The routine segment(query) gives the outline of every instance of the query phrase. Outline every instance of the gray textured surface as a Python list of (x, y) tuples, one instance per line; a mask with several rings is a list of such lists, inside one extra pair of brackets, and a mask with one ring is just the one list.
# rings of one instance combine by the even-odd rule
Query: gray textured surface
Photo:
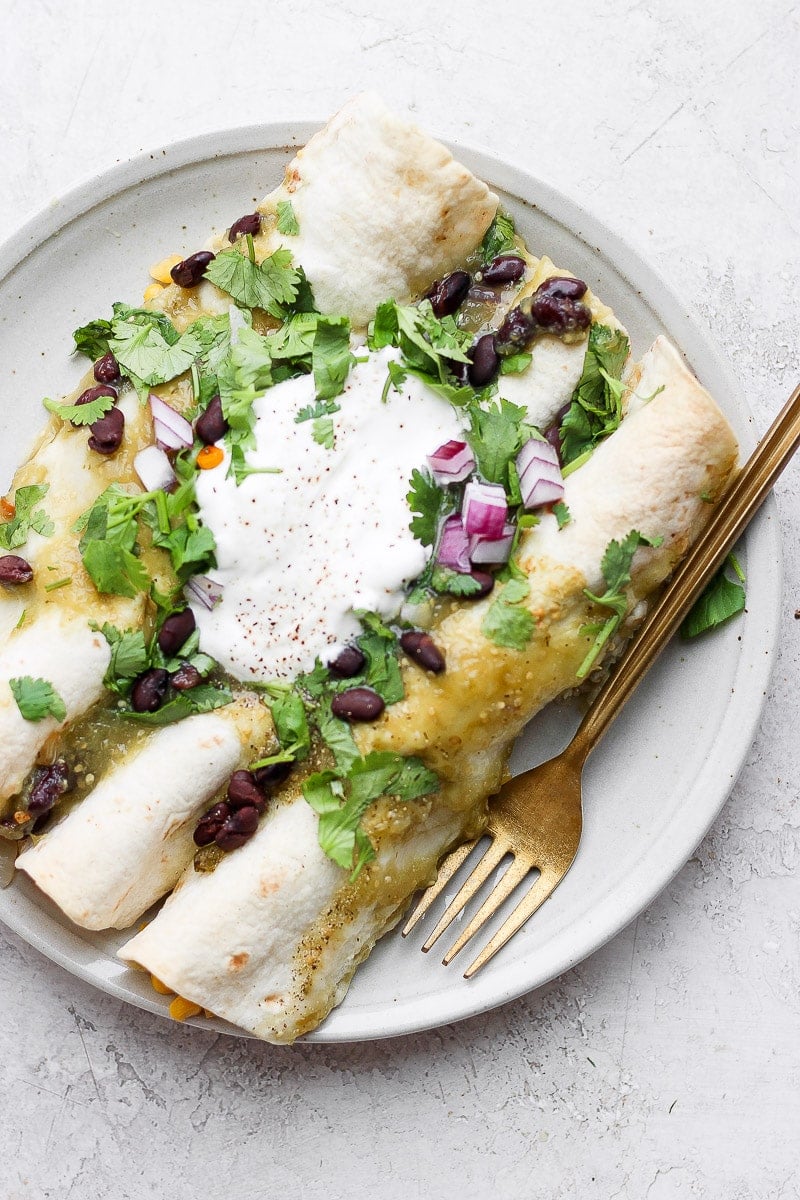
[[(800, 624), (799, 472), (795, 466), (778, 488), (787, 559), (782, 648), (760, 731), (730, 801), (696, 854), (657, 902), (611, 944), (546, 989), (487, 1016), (414, 1038), (361, 1046), (277, 1049), (172, 1026), (111, 1001), (53, 966), (15, 938), (0, 932), (2, 1197), (104, 1198), (304, 1196), (471, 1196), (780, 1198), (800, 1195), (797, 1129), (800, 1122), (800, 823), (797, 712)], [(7, 0), (0, 7), (0, 220), (7, 231), (75, 181), (135, 152), (214, 127), (329, 113), (351, 92), (370, 85), (425, 125), (513, 159), (583, 201), (644, 254), (714, 330), (764, 427), (799, 374), (796, 279), (800, 245), (797, 72), (800, 55), (800, 11), (786, 0), (658, 0), (548, 7), (510, 0), (494, 16), (486, 4), (277, 3), (141, 2), (134, 6), (78, 0), (67, 6)]]

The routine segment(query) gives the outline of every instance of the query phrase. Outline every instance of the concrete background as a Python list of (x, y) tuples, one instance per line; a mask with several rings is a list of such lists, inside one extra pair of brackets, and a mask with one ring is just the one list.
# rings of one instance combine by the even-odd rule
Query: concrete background
[[(609, 945), (547, 988), (489, 1015), (420, 1036), (369, 1045), (277, 1049), (172, 1025), (108, 999), (0, 930), (0, 1129), (0, 1197), (70, 1200), (295, 1196), (310, 1200), (356, 1196), (617, 1197), (777, 1200), (800, 1195), (800, 880), (800, 830), (797, 680), (800, 663), (800, 488), (796, 466), (778, 487), (787, 563), (782, 648), (760, 731), (727, 807), (692, 859), (654, 905)], [(800, 250), (797, 66), (800, 56), (800, 7), (788, 0), (587, 0), (570, 5), (439, 3), (202, 0), (122, 4), (114, 0), (1, 0), (0, 16), (0, 231), (2, 237), (71, 184), (139, 151), (192, 134), (260, 120), (327, 116), (352, 92), (371, 86), (429, 130), (482, 145), (554, 183), (603, 218), (653, 263), (713, 331), (743, 383), (762, 429), (797, 379), (800, 361), (796, 280)]]

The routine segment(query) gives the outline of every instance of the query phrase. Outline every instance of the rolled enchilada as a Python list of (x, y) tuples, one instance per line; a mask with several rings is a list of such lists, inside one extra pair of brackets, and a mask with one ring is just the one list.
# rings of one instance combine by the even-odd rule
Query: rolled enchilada
[[(136, 736), (110, 740), (92, 789), (19, 857), (18, 864), (79, 926), (125, 928), (175, 886), (159, 915), (120, 952), (182, 996), (271, 1041), (290, 1041), (314, 1027), (342, 997), (353, 972), (451, 846), (481, 830), (487, 796), (501, 785), (512, 740), (530, 717), (618, 646), (640, 605), (660, 586), (706, 522), (735, 462), (736, 444), (720, 412), (663, 338), (631, 371), (625, 331), (581, 282), (531, 254), (495, 214), (497, 198), (444, 150), (367, 98), (350, 104), (293, 162), (282, 185), (245, 221), (252, 232), (231, 252), (232, 232), (211, 241), (204, 282), (168, 286), (115, 333), (114, 349), (145, 343), (185, 369), (153, 386), (170, 408), (137, 408), (128, 393), (132, 441), (102, 466), (81, 504), (101, 507), (108, 480), (123, 481), (143, 513), (133, 554), (153, 576), (149, 596), (96, 595), (75, 543), (93, 534), (96, 512), (72, 503), (57, 532), (79, 588), (53, 594), (49, 617), (33, 607), (27, 629), (9, 631), (0, 688), (27, 674), (47, 675), (67, 710), (34, 722), (8, 697), (12, 732), (0, 735), (12, 796), (34, 763), (79, 750), (99, 699), (105, 725), (141, 720)], [(195, 444), (176, 456), (181, 478), (153, 500), (133, 480), (131, 454), (152, 437), (150, 411), (181, 429), (169, 412), (194, 419)], [(544, 431), (571, 460), (557, 512), (535, 495), (516, 450), (535, 451)], [(609, 620), (601, 600), (608, 547), (638, 538), (613, 637), (593, 643), (585, 627)], [(188, 580), (192, 634), (178, 650), (162, 646), (164, 624), (180, 616), (185, 548), (198, 529), (213, 532), (213, 551)], [(467, 462), (467, 475), (436, 486), (424, 463), (438, 445)], [(199, 435), (213, 387), (220, 393), (216, 436)], [(276, 278), (297, 303), (289, 310), (268, 293)], [(295, 262), (304, 270), (321, 313), (309, 310)], [(306, 698), (317, 689), (310, 736), (297, 679)], [(79, 432), (66, 428), (49, 443), (81, 446)], [(356, 775), (362, 801), (355, 822), (341, 815), (356, 802)], [(349, 653), (355, 668), (325, 670)], [(445, 555), (445, 530), (462, 540)]]

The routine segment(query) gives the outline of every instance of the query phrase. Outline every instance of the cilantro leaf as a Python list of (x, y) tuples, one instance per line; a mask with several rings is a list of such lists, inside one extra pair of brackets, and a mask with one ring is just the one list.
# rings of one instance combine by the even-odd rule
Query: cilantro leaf
[(121, 630), (107, 622), (99, 629), (111, 649), (111, 657), (103, 682), (107, 689), (117, 695), (126, 695), (133, 680), (149, 666), (149, 656), (143, 633), (139, 630)]
[(350, 351), (349, 339), (350, 335), (350, 323), (348, 317), (337, 317), (317, 316), (313, 339), (312, 352), (312, 368), (315, 382), (317, 399), (332, 399), (341, 393), (354, 359)]
[(483, 263), (488, 264), (498, 255), (515, 249), (515, 228), (514, 221), (511, 216), (498, 211), (484, 236), (481, 246), (481, 257)]
[(109, 339), (111, 335), (111, 321), (99, 319), (88, 323), (72, 332), (75, 345), (74, 352), (83, 354), (93, 360), (102, 357), (109, 352)]
[(376, 614), (361, 610), (356, 612), (365, 631), (358, 639), (358, 644), (367, 659), (366, 674), (366, 684), (381, 695), (387, 705), (403, 699), (405, 693), (398, 658), (398, 641), (393, 631), (384, 624)]
[(250, 309), (259, 308), (280, 319), (286, 315), (286, 306), (291, 304), (297, 295), (300, 276), (292, 264), (292, 256), (289, 250), (279, 249), (259, 263), (254, 262), (241, 250), (236, 247), (218, 254), (209, 264), (204, 276), (222, 290), (233, 297), (236, 302)]
[(481, 583), (471, 575), (459, 573), (449, 568), (438, 565), (432, 569), (429, 586), (435, 593), (463, 597), (473, 596), (481, 590)]
[(277, 205), (277, 231), (287, 236), (297, 236), (300, 231), (299, 225), (291, 201), (279, 201)]
[(202, 346), (190, 328), (173, 343), (167, 341), (162, 331), (154, 325), (132, 324), (123, 320), (115, 320), (112, 327), (113, 335), (109, 341), (109, 347), (124, 373), (148, 387), (156, 386), (170, 381), (188, 370), (200, 352)]
[(145, 725), (157, 727), (174, 723), (196, 714), (209, 712), (229, 704), (234, 700), (231, 690), (225, 685), (201, 684), (189, 691), (179, 693), (153, 712), (137, 712), (129, 708), (113, 710), (121, 717)]
[(0, 525), (0, 547), (11, 550), (21, 547), (26, 542), (31, 529), (44, 537), (52, 536), (55, 526), (43, 508), (35, 508), (49, 491), (49, 484), (37, 484), (19, 487), (15, 490), (13, 501), (15, 513), (12, 519)]
[(695, 602), (681, 626), (681, 635), (684, 639), (689, 640), (717, 627), (744, 610), (746, 602), (745, 590), (740, 584), (729, 578), (727, 571), (729, 565), (736, 569), (731, 560), (734, 556), (730, 556), (711, 580)]
[(629, 350), (629, 342), (624, 332), (594, 323), (590, 329), (581, 377), (573, 394), (570, 407), (565, 415), (560, 428), (562, 461), (566, 466), (589, 452), (618, 427), (622, 416), (621, 403), (625, 388), (619, 381)]
[(114, 396), (100, 396), (95, 399), (84, 404), (75, 404), (59, 403), (47, 397), (43, 400), (44, 407), (50, 412), (58, 416), (64, 421), (77, 426), (91, 425), (97, 420), (114, 407), (115, 401)]
[(95, 501), (91, 508), (76, 521), (75, 532), (83, 531), (79, 547), (85, 569), (99, 592), (133, 598), (150, 587), (150, 576), (137, 555), (138, 516), (150, 495), (131, 496), (119, 484), (112, 484)]
[[(436, 318), (428, 300), (416, 306), (402, 306), (390, 299), (379, 306), (369, 331), (368, 342), (370, 349), (377, 350), (387, 346), (397, 346), (401, 350), (404, 371), (418, 377), (432, 389), (456, 405), (464, 405), (475, 396), (472, 387), (458, 386), (452, 373), (452, 364), (470, 362), (467, 352), (471, 345), (472, 335), (458, 327), (453, 317)], [(402, 376), (390, 369), (391, 380), (397, 388), (402, 381)]]
[(325, 448), (331, 451), (334, 447), (335, 437), (333, 420), (331, 416), (317, 417), (313, 422), (312, 436), (314, 441)]
[(527, 423), (527, 413), (525, 409), (499, 397), (484, 407), (474, 401), (469, 406), (470, 429), (466, 437), (474, 453), (479, 473), (489, 482), (509, 485), (509, 464), (513, 463), (519, 450), (532, 434), (534, 429)]
[(270, 709), (281, 750), (279, 755), (262, 761), (261, 765), (277, 761), (299, 761), (307, 758), (310, 748), (311, 742), (305, 707), (302, 698), (297, 691), (287, 684), (267, 684), (264, 689), (268, 698), (266, 702)]
[(321, 737), (333, 754), (338, 772), (347, 773), (360, 755), (349, 724), (333, 715), (330, 705), (330, 700), (324, 700), (317, 709), (314, 718)]
[(558, 501), (553, 506), (552, 511), (557, 520), (559, 531), (570, 523), (572, 519), (570, 511), (568, 507), (564, 501)]
[(409, 528), (414, 536), (424, 546), (434, 546), (441, 519), (449, 509), (452, 503), (445, 490), (436, 483), (431, 475), (414, 468), (412, 472), (409, 491), (406, 497), (410, 509), (413, 515)]
[(299, 410), (295, 418), (295, 423), (299, 424), (309, 420), (315, 420), (321, 417), (328, 416), (340, 411), (340, 405), (332, 400), (316, 400), (314, 404), (305, 406)]
[(416, 757), (405, 758), (391, 752), (374, 751), (353, 761), (342, 779), (333, 771), (316, 772), (303, 782), (303, 793), (307, 802), (319, 815), (318, 838), (320, 846), (329, 858), (345, 869), (351, 871), (351, 881), (355, 879), (364, 865), (375, 857), (375, 851), (360, 825), (362, 816), (371, 803), (382, 795), (394, 795), (403, 800), (411, 800), (439, 789), (439, 778)]
[(508, 355), (501, 357), (500, 370), (500, 374), (519, 374), (526, 370), (531, 363), (533, 357), (531, 353), (524, 352)]
[(30, 676), (9, 678), (9, 685), (20, 712), (24, 719), (30, 721), (39, 721), (50, 715), (60, 722), (64, 721), (66, 714), (66, 705), (51, 683), (43, 678), (34, 678)]
[(529, 596), (530, 587), (526, 579), (510, 578), (504, 583), (500, 592), (492, 602), (482, 622), (482, 631), (487, 638), (500, 646), (523, 651), (532, 638), (536, 622), (533, 615), (523, 602)]
[(595, 640), (577, 672), (577, 677), (583, 679), (593, 667), (603, 648), (616, 632), (627, 612), (628, 600), (626, 590), (631, 580), (632, 561), (637, 549), (641, 546), (657, 547), (664, 541), (661, 537), (650, 538), (633, 529), (620, 541), (611, 539), (601, 560), (601, 570), (607, 589), (601, 596), (584, 588), (584, 594), (593, 603), (611, 609), (613, 614), (603, 622), (584, 626), (582, 632), (595, 635)]

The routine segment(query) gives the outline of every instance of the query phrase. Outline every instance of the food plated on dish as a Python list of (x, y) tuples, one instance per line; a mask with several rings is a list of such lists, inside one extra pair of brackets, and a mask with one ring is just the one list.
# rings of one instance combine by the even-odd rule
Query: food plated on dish
[(93, 375), (69, 402), (51, 402), (52, 421), (6, 498), (0, 714), (7, 832), (30, 839), (17, 862), (78, 926), (129, 929), (167, 892), (168, 902), (120, 952), (171, 992), (269, 1040), (288, 1041), (315, 1026), (342, 997), (353, 972), (451, 846), (477, 833), (517, 732), (541, 706), (602, 668), (707, 519), (736, 461), (736, 444), (721, 413), (663, 338), (635, 365), (622, 326), (584, 284), (522, 244), (491, 192), (441, 147), (367, 97), (349, 104), (291, 163), (282, 186), (198, 253), (155, 270), (168, 285), (150, 289), (143, 309), (123, 306), (78, 330), (77, 343), (93, 359)]

